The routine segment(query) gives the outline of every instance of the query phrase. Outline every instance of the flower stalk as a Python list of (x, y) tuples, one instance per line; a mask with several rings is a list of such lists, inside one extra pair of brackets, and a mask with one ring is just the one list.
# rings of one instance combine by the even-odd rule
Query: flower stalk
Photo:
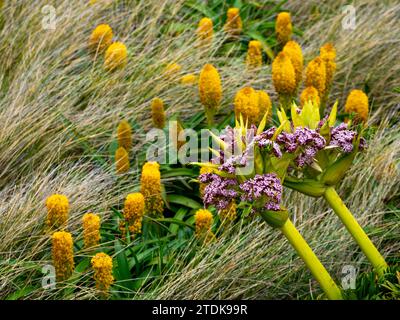
[(312, 250), (296, 228), (288, 218), (283, 226), (279, 228), (304, 262), (314, 277), (318, 282), (325, 293), (330, 300), (342, 300), (343, 298), (340, 290), (335, 283), (325, 268)]
[(340, 197), (337, 193), (334, 187), (327, 187), (325, 192), (324, 197), (336, 214), (340, 219), (366, 256), (373, 266), (378, 275), (381, 276), (383, 275), (388, 266), (385, 260), (373, 244), (372, 242), (353, 216)]

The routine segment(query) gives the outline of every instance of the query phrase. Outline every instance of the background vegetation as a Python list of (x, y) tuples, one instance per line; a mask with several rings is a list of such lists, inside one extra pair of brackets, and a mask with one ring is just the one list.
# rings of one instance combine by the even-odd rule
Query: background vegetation
[[(53, 1), (57, 11), (56, 30), (43, 30), (41, 9), (48, 1), (6, 1), (0, 15), (0, 297), (10, 299), (97, 299), (89, 265), (91, 253), (82, 249), (81, 216), (89, 210), (102, 216), (102, 249), (113, 257), (116, 278), (112, 298), (157, 299), (312, 299), (320, 297), (321, 291), (302, 262), (280, 234), (259, 221), (240, 221), (218, 234), (218, 242), (200, 248), (193, 240), (193, 212), (202, 205), (192, 178), (199, 172), (192, 168), (161, 167), (168, 207), (163, 225), (163, 237), (156, 237), (149, 232), (131, 242), (119, 238), (118, 225), (123, 201), (127, 194), (138, 190), (145, 132), (151, 127), (150, 100), (160, 96), (166, 103), (168, 117), (179, 117), (186, 127), (201, 127), (202, 109), (195, 86), (184, 87), (176, 84), (182, 74), (198, 73), (205, 63), (213, 63), (220, 71), (224, 90), (220, 119), (221, 123), (231, 111), (234, 92), (246, 85), (266, 90), (277, 104), (270, 76), (270, 54), (275, 51), (274, 22), (277, 11), (290, 10), (295, 28), (295, 38), (302, 46), (306, 63), (316, 55), (321, 45), (328, 41), (334, 42), (338, 55), (338, 67), (330, 102), (338, 99), (341, 112), (349, 90), (357, 88), (367, 91), (371, 107), (369, 149), (359, 156), (340, 187), (342, 197), (390, 264), (398, 264), (400, 248), (400, 200), (399, 141), (400, 66), (398, 59), (400, 20), (400, 6), (397, 1), (356, 1), (357, 28), (353, 31), (341, 28), (342, 8), (348, 1), (168, 1), (139, 1), (115, 0), (109, 5), (88, 6), (87, 1)], [(390, 298), (400, 287), (387, 288), (388, 284), (375, 284), (375, 279), (369, 279), (370, 266), (337, 218), (322, 200), (311, 199), (289, 190), (284, 196), (294, 223), (326, 267), (340, 284), (342, 266), (352, 265), (365, 275), (359, 277), (358, 291), (348, 296), (372, 299)], [(73, 277), (53, 290), (42, 290), (42, 266), (51, 263), (51, 240), (45, 229), (45, 199), (54, 192), (66, 194), (71, 202), (71, 215), (68, 228), (74, 236), (76, 269)], [(87, 53), (87, 42), (92, 30), (100, 23), (108, 23), (113, 29), (115, 38), (128, 46), (129, 60), (124, 77), (103, 72), (101, 56), (95, 59)], [(113, 154), (115, 150), (116, 127), (122, 118), (128, 119), (135, 130), (130, 172), (122, 177), (115, 175)], [(251, 39), (260, 39), (269, 50), (264, 57), (267, 62), (257, 77), (247, 77), (243, 71), (247, 42)], [(245, 34), (234, 43), (228, 42), (222, 29), (227, 7), (241, 7)], [(194, 46), (197, 23), (204, 15), (214, 20), (215, 41), (211, 50), (200, 50)], [(170, 62), (178, 62), (183, 70), (172, 79), (163, 78), (162, 71)], [(191, 197), (185, 197), (181, 191), (193, 189)]]

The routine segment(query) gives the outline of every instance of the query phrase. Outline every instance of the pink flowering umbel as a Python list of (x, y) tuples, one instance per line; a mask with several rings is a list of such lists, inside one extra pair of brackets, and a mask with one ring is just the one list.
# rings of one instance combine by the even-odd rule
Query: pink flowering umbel
[(241, 197), (241, 201), (254, 203), (253, 205), (253, 212), (256, 211), (254, 207), (258, 209), (262, 209), (276, 211), (280, 210), (280, 204), (282, 196), (282, 185), (280, 180), (275, 173), (270, 173), (261, 175), (257, 174), (255, 177), (248, 180), (241, 184), (239, 187), (242, 192)]

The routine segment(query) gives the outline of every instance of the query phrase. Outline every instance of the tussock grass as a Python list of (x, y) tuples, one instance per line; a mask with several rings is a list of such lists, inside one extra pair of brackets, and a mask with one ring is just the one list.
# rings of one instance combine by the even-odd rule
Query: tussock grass
[[(268, 65), (264, 67), (256, 78), (243, 75), (243, 57), (223, 57), (215, 55), (225, 36), (216, 31), (216, 41), (209, 51), (193, 47), (196, 22), (182, 8), (185, 1), (117, 1), (109, 7), (88, 6), (86, 1), (57, 1), (57, 26), (55, 31), (42, 29), (40, 8), (48, 1), (20, 2), (6, 1), (1, 15), (0, 44), (0, 229), (0, 297), (4, 298), (18, 289), (38, 283), (42, 278), (41, 267), (51, 262), (49, 235), (44, 232), (45, 198), (53, 192), (62, 192), (68, 196), (72, 207), (69, 229), (81, 235), (80, 217), (88, 211), (99, 213), (105, 221), (111, 216), (110, 207), (121, 203), (128, 192), (137, 187), (139, 171), (135, 168), (125, 180), (116, 179), (109, 147), (115, 137), (116, 126), (123, 117), (132, 120), (139, 126), (134, 131), (134, 154), (143, 147), (146, 130), (151, 126), (149, 102), (157, 96), (165, 100), (169, 117), (178, 113), (183, 120), (200, 110), (196, 88), (173, 85), (185, 73), (198, 73), (204, 64), (210, 62), (216, 65), (221, 74), (224, 92), (221, 114), (229, 112), (235, 91), (247, 84), (268, 91), (276, 102)], [(340, 1), (330, 1), (320, 6), (319, 13), (312, 9), (320, 2), (289, 1), (287, 7), (292, 10), (294, 22), (305, 31), (301, 40), (307, 61), (313, 57), (324, 42), (334, 41), (338, 54), (338, 72), (332, 92), (332, 100), (338, 98), (342, 107), (350, 88), (368, 88), (376, 130), (367, 152), (359, 156), (339, 189), (343, 198), (384, 256), (396, 260), (400, 250), (398, 209), (386, 205), (390, 199), (398, 199), (400, 182), (398, 166), (399, 156), (399, 126), (392, 121), (398, 117), (399, 94), (392, 90), (399, 86), (398, 39), (400, 6), (394, 1), (365, 1), (357, 3), (357, 29), (350, 32), (341, 30)], [(265, 299), (316, 298), (322, 293), (302, 262), (280, 234), (259, 221), (234, 226), (210, 246), (201, 248), (189, 264), (180, 263), (190, 252), (177, 251), (175, 265), (160, 277), (155, 278), (152, 285), (135, 293), (135, 298), (186, 299)], [(369, 270), (369, 265), (336, 217), (323, 202), (288, 191), (284, 196), (298, 228), (327, 269), (340, 280), (341, 269), (346, 263), (356, 266), (362, 270)], [(86, 50), (87, 40), (93, 28), (100, 23), (110, 23), (116, 39), (126, 43), (129, 53), (129, 63), (125, 71), (109, 75), (102, 70), (102, 56), (92, 57)], [(80, 283), (64, 283), (56, 290), (35, 290), (26, 296), (33, 299), (67, 298), (86, 299), (95, 298), (94, 289), (85, 284), (92, 274), (86, 273)], [(165, 32), (160, 36), (162, 26), (172, 22), (191, 22), (193, 27), (178, 34)], [(164, 68), (170, 62), (180, 62), (184, 71), (169, 78), (162, 75)], [(66, 294), (65, 289), (75, 288), (75, 294)]]

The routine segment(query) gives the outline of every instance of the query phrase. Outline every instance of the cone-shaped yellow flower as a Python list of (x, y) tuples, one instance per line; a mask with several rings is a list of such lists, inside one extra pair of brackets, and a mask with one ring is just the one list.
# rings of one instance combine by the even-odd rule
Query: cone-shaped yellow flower
[(336, 51), (332, 43), (328, 43), (326, 44), (320, 48), (320, 56), (322, 60), (323, 60), (325, 64), (326, 74), (326, 80), (325, 84), (327, 91), (331, 87), (335, 71), (336, 71)]
[(73, 240), (71, 234), (67, 232), (62, 231), (56, 232), (52, 235), (52, 253), (53, 263), (56, 273), (56, 277), (57, 281), (61, 281), (66, 280), (71, 276), (74, 269), (73, 250)]
[(125, 45), (121, 42), (115, 42), (110, 45), (106, 51), (105, 55), (104, 68), (108, 71), (113, 71), (120, 68), (124, 68), (126, 66), (127, 62), (127, 49)]
[(296, 89), (296, 82), (295, 71), (291, 60), (287, 54), (283, 52), (280, 52), (273, 61), (272, 66), (272, 78), (275, 89), (278, 94), (284, 96), (289, 96), (293, 95)]
[(208, 242), (214, 238), (214, 236), (211, 230), (211, 229), (213, 222), (213, 217), (211, 212), (205, 209), (199, 209), (195, 214), (195, 233), (197, 238), (206, 242)]
[(320, 97), (324, 97), (326, 89), (326, 73), (325, 64), (321, 58), (320, 57), (316, 57), (316, 58), (309, 62), (309, 63), (306, 70), (306, 85), (307, 87), (312, 86), (317, 89)]
[(267, 92), (260, 90), (257, 91), (257, 92), (259, 96), (259, 119), (257, 120), (261, 121), (265, 114), (266, 112), (268, 115), (268, 119), (270, 120), (272, 116), (272, 105), (271, 100)]
[(253, 40), (249, 42), (247, 54), (246, 59), (246, 63), (248, 70), (257, 69), (261, 67), (262, 65), (262, 46), (261, 42), (256, 40)]
[(114, 283), (114, 278), (112, 272), (113, 267), (112, 258), (106, 254), (101, 252), (95, 255), (91, 260), (91, 264), (94, 272), (94, 277), (96, 284), (97, 289), (104, 295), (107, 296), (109, 292), (110, 286)]
[(197, 75), (193, 74), (187, 74), (183, 76), (182, 76), (181, 80), (181, 84), (184, 85), (193, 85), (197, 83), (198, 79)]
[(279, 13), (276, 19), (275, 30), (278, 42), (283, 46), (284, 45), (291, 39), (292, 33), (292, 25), (291, 20), (290, 13), (286, 12), (282, 12), (280, 13)]
[(89, 48), (91, 51), (98, 52), (102, 52), (111, 45), (113, 36), (113, 32), (111, 28), (108, 24), (99, 24), (93, 31), (90, 37), (89, 42)]
[(144, 215), (145, 205), (145, 201), (144, 196), (140, 193), (132, 193), (134, 194), (129, 194), (126, 198), (124, 205), (123, 214), (125, 219), (129, 226), (129, 230), (132, 234), (136, 234), (141, 233), (142, 227), (142, 220)]
[(314, 103), (319, 107), (320, 105), (320, 98), (317, 89), (311, 86), (307, 87), (302, 91), (300, 98), (301, 106), (302, 108), (305, 104), (305, 103), (310, 101)]
[(348, 113), (356, 113), (359, 118), (364, 122), (366, 122), (368, 117), (369, 108), (367, 95), (362, 91), (360, 90), (352, 90), (348, 96), (346, 101), (345, 108), (345, 112)]
[(163, 100), (159, 98), (155, 98), (152, 100), (151, 107), (152, 119), (154, 127), (159, 129), (163, 129), (165, 127), (166, 119)]
[(241, 34), (242, 30), (242, 21), (240, 15), (239, 9), (237, 8), (229, 8), (227, 12), (227, 20), (224, 26), (224, 28), (225, 32), (231, 36), (237, 36)]
[(303, 66), (303, 56), (302, 51), (300, 46), (297, 42), (293, 41), (288, 41), (284, 47), (283, 50), (289, 57), (291, 61), (295, 71), (296, 79), (296, 87), (298, 87), (301, 82), (302, 78)]
[(239, 90), (235, 96), (234, 101), (234, 107), (235, 117), (239, 119), (241, 114), (245, 123), (247, 120), (249, 125), (253, 124), (257, 124), (260, 115), (259, 104), (259, 95), (257, 91), (250, 87), (246, 87)]
[(69, 204), (68, 199), (65, 195), (57, 194), (53, 194), (47, 198), (46, 202), (47, 212), (47, 223), (48, 227), (53, 228), (57, 228), (65, 226), (68, 219), (69, 211)]
[(159, 164), (156, 162), (148, 162), (144, 164), (142, 169), (141, 180), (141, 186), (140, 193), (144, 196), (145, 200), (145, 209), (147, 214), (158, 217), (163, 216), (164, 204), (162, 197), (161, 174), (160, 175)]
[(130, 165), (128, 152), (122, 147), (120, 147), (116, 150), (115, 155), (115, 160), (116, 170), (117, 174), (122, 174), (128, 171), (129, 171)]
[(100, 238), (100, 217), (97, 215), (92, 213), (88, 213), (84, 215), (82, 219), (84, 235), (84, 241), (85, 247), (86, 249), (97, 246), (99, 244)]
[(199, 42), (202, 45), (209, 45), (212, 43), (213, 35), (213, 23), (211, 19), (207, 18), (202, 18), (199, 22), (197, 30), (197, 34)]
[(219, 210), (218, 214), (222, 222), (232, 222), (235, 220), (237, 213), (236, 211), (237, 207), (235, 200), (232, 200), (230, 204), (229, 204), (227, 208), (220, 210)]
[(125, 148), (126, 151), (129, 152), (132, 146), (132, 130), (130, 125), (128, 121), (124, 120), (123, 120), (119, 123), (117, 131), (118, 141), (119, 146)]
[(201, 102), (205, 108), (205, 110), (209, 124), (213, 123), (213, 117), (219, 108), (222, 97), (222, 89), (220, 76), (217, 70), (214, 66), (210, 64), (206, 64), (203, 68), (200, 74), (199, 79), (199, 94)]

